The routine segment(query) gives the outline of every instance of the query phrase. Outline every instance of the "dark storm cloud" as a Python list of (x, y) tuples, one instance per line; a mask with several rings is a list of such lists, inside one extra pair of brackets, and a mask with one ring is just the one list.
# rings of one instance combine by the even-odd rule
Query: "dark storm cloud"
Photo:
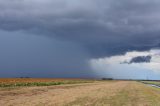
[(150, 63), (152, 57), (150, 56), (139, 56), (132, 58), (129, 63), (129, 64), (136, 63)]
[(81, 47), (74, 43), (74, 44), (70, 42), (64, 42), (58, 41), (54, 39), (50, 39), (46, 37), (42, 36), (37, 36), (31, 35), (29, 36), (23, 32), (19, 31), (20, 32), (11, 32), (1, 31), (0, 29), (0, 77), (64, 77), (78, 77), (76, 78), (83, 77), (95, 77), (94, 73), (91, 73), (90, 68), (87, 62), (88, 56)]
[(139, 50), (139, 51), (148, 50), (152, 48), (160, 47), (160, 12), (159, 14), (160, 6), (160, 1), (156, 0), (136, 0), (132, 1), (128, 0), (119, 0), (121, 1), (113, 0), (52, 0), (6, 0), (4, 1), (0, 0), (0, 28), (4, 30), (10, 31), (19, 30), (23, 30), (27, 32), (34, 33), (55, 37), (56, 39), (65, 40), (78, 43), (82, 45), (92, 56), (93, 58), (121, 54), (125, 53), (126, 51)]

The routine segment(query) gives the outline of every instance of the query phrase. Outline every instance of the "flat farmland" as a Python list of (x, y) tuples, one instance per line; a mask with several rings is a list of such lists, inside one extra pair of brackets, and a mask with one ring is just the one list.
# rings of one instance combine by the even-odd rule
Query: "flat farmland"
[(63, 81), (67, 79), (54, 79), (50, 78), (52, 79), (46, 78), (0, 78), (0, 83), (11, 83), (24, 82), (43, 82), (56, 81)]
[(10, 87), (25, 86), (50, 86), (54, 85), (69, 84), (84, 83), (90, 83), (95, 81), (96, 80), (82, 79), (57, 79), (53, 78), (55, 79), (51, 78), (50, 79), (48, 78), (0, 78), (0, 87)]
[(63, 85), (45, 86), (22, 87), (1, 87), (0, 90), (0, 106), (160, 106), (160, 89), (146, 85), (142, 83), (134, 81), (96, 81), (93, 83), (87, 83), (67, 84)]

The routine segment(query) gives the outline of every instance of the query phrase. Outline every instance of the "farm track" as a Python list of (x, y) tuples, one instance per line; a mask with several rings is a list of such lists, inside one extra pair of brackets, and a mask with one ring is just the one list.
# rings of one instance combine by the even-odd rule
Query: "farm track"
[(6, 88), (0, 88), (0, 106), (160, 106), (160, 89), (154, 88), (138, 82), (130, 81), (107, 81), (105, 82), (86, 83), (80, 84), (71, 84), (54, 86), (36, 87), (26, 87)]

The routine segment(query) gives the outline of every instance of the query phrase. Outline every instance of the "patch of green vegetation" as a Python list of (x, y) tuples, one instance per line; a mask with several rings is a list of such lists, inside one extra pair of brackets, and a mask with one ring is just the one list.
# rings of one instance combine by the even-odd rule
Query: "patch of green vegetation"
[(25, 82), (13, 83), (0, 83), (0, 87), (13, 87), (28, 86), (47, 86), (58, 85), (67, 84), (71, 84), (86, 83), (91, 83), (95, 81), (80, 80), (66, 80), (66, 81), (52, 82), (29, 82), (23, 83)]

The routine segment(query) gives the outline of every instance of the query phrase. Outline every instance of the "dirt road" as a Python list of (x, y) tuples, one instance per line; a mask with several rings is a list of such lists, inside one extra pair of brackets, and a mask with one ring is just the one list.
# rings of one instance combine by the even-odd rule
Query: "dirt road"
[(48, 87), (30, 87), (10, 88), (0, 88), (0, 106), (160, 106), (160, 89), (148, 86), (138, 82), (128, 81), (108, 81), (104, 82), (90, 83), (71, 85), (50, 86)]

